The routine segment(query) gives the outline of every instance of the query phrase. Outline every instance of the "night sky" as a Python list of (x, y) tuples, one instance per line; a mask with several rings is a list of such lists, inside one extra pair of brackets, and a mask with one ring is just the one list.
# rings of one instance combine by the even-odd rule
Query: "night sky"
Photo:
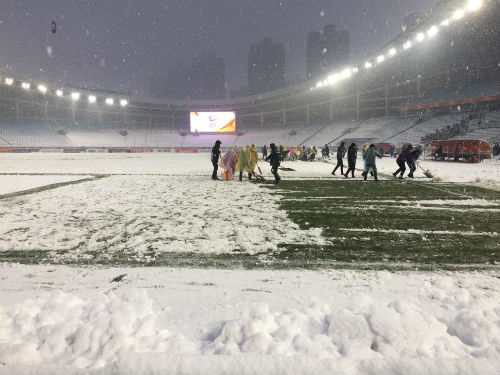
[[(286, 44), (286, 79), (292, 81), (305, 76), (305, 41), (308, 30), (318, 30), (327, 24), (336, 24), (338, 28), (351, 31), (351, 60), (356, 60), (386, 43), (400, 32), (403, 19), (408, 13), (428, 10), (437, 0), (292, 0), (288, 1), (260, 0), (97, 0), (91, 1), (63, 0), (0, 0), (0, 70), (29, 78), (55, 83), (123, 91), (148, 96), (151, 77), (162, 75), (167, 66), (179, 60), (188, 60), (195, 54), (209, 53), (224, 57), (228, 90), (234, 90), (246, 85), (248, 46), (266, 36)], [(58, 28), (56, 35), (49, 32), (52, 19), (56, 21)]]

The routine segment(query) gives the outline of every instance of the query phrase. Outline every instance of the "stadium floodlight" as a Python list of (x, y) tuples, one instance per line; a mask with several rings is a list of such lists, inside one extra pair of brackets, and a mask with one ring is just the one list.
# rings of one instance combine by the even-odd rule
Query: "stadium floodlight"
[(436, 26), (432, 26), (428, 29), (427, 34), (430, 38), (431, 37), (435, 36), (438, 32), (438, 28)]
[(88, 102), (91, 103), (96, 103), (96, 96), (92, 95), (89, 95), (88, 98)]
[(412, 46), (411, 40), (410, 42), (409, 40), (403, 44), (404, 51), (405, 50), (407, 50), (411, 48)]
[(469, 0), (466, 6), (466, 9), (469, 11), (477, 11), (482, 5), (482, 1), (480, 0)]
[(397, 52), (395, 48), (391, 48), (389, 51), (389, 56), (391, 56), (391, 57), (395, 55)]
[(327, 82), (330, 84), (333, 84), (337, 82), (339, 78), (338, 74), (335, 74), (328, 76)]
[(344, 79), (350, 78), (352, 73), (351, 70), (352, 69), (346, 68), (348, 69), (344, 69), (340, 75), (341, 78)]
[(460, 9), (457, 10), (453, 13), (452, 17), (454, 20), (458, 20), (462, 18), (463, 18), (464, 14), (464, 10)]
[(80, 93), (78, 92), (72, 92), (71, 95), (71, 99), (75, 101), (79, 100), (80, 98)]
[(128, 101), (125, 99), (121, 99), (120, 102), (120, 106), (124, 107), (128, 105)]
[(441, 26), (449, 26), (450, 23), (448, 19), (446, 19), (441, 22)]
[(22, 82), (21, 87), (26, 90), (29, 90), (31, 86), (30, 83), (26, 82)]
[(372, 67), (372, 63), (368, 61), (364, 64), (365, 69), (370, 69)]
[(417, 43), (418, 42), (422, 42), (425, 38), (425, 37), (424, 33), (418, 33), (416, 36)]
[(59, 90), (56, 90), (56, 95), (59, 97), (63, 96), (63, 91), (61, 89), (57, 89)]
[(317, 82), (316, 86), (317, 88), (321, 88), (323, 86), (323, 82), (322, 81), (318, 81), (320, 82)]
[(384, 55), (380, 55), (377, 57), (377, 61), (378, 63), (382, 63), (385, 59)]
[(114, 105), (114, 99), (112, 98), (106, 98), (105, 101), (106, 104), (109, 105)]
[(12, 85), (14, 81), (13, 79), (8, 77), (9, 78), (5, 78), (5, 84), (10, 85)]
[(45, 94), (47, 91), (47, 87), (45, 85), (41, 84), (39, 86), (38, 84), (38, 89), (41, 93)]
[(358, 67), (354, 67), (350, 70), (352, 70), (352, 73), (358, 73), (359, 70)]

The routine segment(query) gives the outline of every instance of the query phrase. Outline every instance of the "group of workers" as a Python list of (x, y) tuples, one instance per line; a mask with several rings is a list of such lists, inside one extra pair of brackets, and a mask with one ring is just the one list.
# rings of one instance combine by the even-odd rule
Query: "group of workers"
[[(217, 174), (218, 166), (223, 167), (229, 175), (228, 179), (232, 180), (234, 174), (239, 172), (239, 181), (243, 180), (243, 173), (248, 173), (248, 179), (251, 180), (253, 175), (261, 176), (254, 173), (257, 166), (258, 156), (255, 144), (248, 145), (244, 148), (235, 147), (229, 151), (221, 158), (220, 147), (221, 143), (218, 139), (212, 149), (212, 154), (211, 158), (214, 169), (211, 179), (218, 180)], [(270, 162), (272, 174), (275, 178), (275, 184), (282, 180), (278, 174), (278, 169), (281, 163), (288, 154), (290, 158), (306, 161), (313, 161), (318, 150), (313, 146), (312, 148), (300, 147), (289, 150), (288, 148), (281, 146), (277, 147), (274, 143), (271, 143), (269, 155), (266, 144), (262, 148), (262, 155), (264, 160)], [(347, 150), (345, 147), (345, 142), (342, 141), (336, 152), (337, 163), (331, 174), (336, 176), (336, 171), (339, 169), (344, 178), (349, 178), (349, 173), (353, 179), (356, 166), (358, 149), (355, 143), (351, 143)], [(399, 168), (392, 174), (396, 178), (399, 174), (399, 178), (402, 179), (406, 170), (406, 163), (410, 171), (407, 177), (414, 178), (414, 173), (416, 169), (416, 162), (420, 156), (422, 151), (420, 147), (413, 148), (412, 144), (405, 144), (396, 160)], [(364, 166), (362, 175), (365, 181), (370, 173), (374, 178), (378, 182), (378, 173), (376, 163), (376, 158), (382, 158), (382, 153), (377, 150), (374, 144), (364, 145), (362, 157), (363, 155)], [(329, 157), (329, 149), (327, 145), (322, 151), (323, 157)], [(344, 174), (344, 158), (347, 153), (347, 168)]]

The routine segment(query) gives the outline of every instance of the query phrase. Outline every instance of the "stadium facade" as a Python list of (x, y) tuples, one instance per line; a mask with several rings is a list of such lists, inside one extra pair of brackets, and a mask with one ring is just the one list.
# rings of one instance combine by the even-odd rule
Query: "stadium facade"
[(377, 51), (356, 64), (340, 68), (319, 80), (262, 94), (222, 100), (173, 100), (122, 96), (115, 93), (99, 92), (67, 87), (61, 88), (0, 72), (0, 110), (2, 127), (14, 128), (19, 124), (42, 123), (60, 134), (77, 130), (104, 129), (116, 131), (157, 130), (187, 133), (189, 126), (189, 112), (194, 111), (236, 111), (237, 130), (243, 132), (270, 129), (287, 129), (298, 124), (305, 125), (318, 124), (319, 128), (340, 121), (362, 121), (375, 118), (417, 116), (433, 116), (444, 113), (480, 111), (490, 112), (500, 109), (500, 1), (470, 0), (466, 1), (442, 1), (423, 15), (418, 21), (418, 26), (404, 32)]

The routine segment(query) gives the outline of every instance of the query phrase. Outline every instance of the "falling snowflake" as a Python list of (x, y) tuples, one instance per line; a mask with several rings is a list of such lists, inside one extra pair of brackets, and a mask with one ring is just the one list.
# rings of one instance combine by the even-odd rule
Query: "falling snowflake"
[(320, 16), (323, 17), (325, 16), (325, 11), (323, 10), (320, 11)]

